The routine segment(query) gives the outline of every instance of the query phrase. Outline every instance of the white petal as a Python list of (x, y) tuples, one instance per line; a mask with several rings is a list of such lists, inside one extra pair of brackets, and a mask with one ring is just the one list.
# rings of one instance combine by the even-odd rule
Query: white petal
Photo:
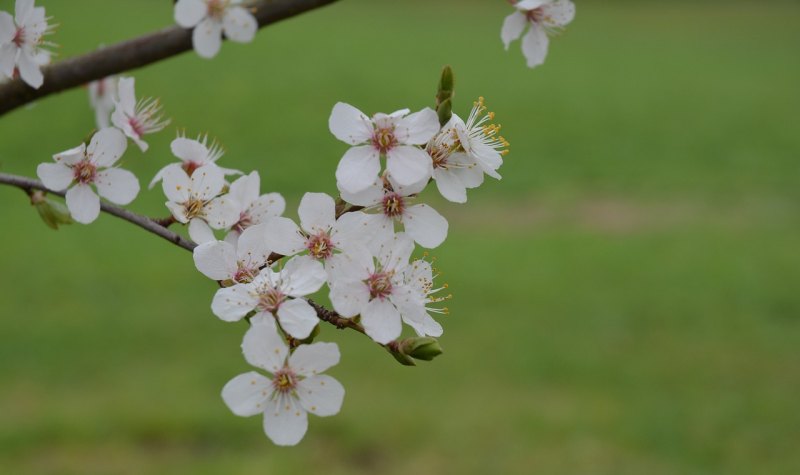
[(281, 277), (282, 281), (281, 290), (286, 294), (295, 297), (308, 295), (317, 291), (326, 281), (327, 275), (322, 264), (308, 255), (292, 257), (286, 264), (281, 272)]
[(505, 18), (501, 31), (501, 38), (504, 44), (506, 50), (508, 50), (511, 42), (519, 38), (528, 22), (525, 15), (519, 11), (516, 11)]
[(233, 7), (227, 9), (223, 19), (223, 27), (226, 37), (231, 40), (236, 42), (245, 43), (252, 41), (258, 28), (257, 22), (253, 15), (243, 7)]
[(18, 49), (12, 42), (8, 44), (0, 44), (0, 77), (4, 76), (9, 78), (13, 77), (16, 62), (16, 58)]
[(170, 211), (174, 218), (180, 223), (185, 224), (189, 222), (189, 218), (186, 212), (185, 208), (182, 204), (169, 201), (164, 204)]
[(276, 445), (283, 446), (293, 446), (300, 442), (306, 433), (308, 424), (307, 417), (307, 413), (294, 398), (284, 394), (279, 398), (270, 404), (270, 406), (264, 414), (264, 430), (266, 434)]
[(361, 314), (361, 321), (368, 336), (378, 343), (385, 344), (399, 337), (402, 330), (401, 316), (396, 307), (387, 299), (373, 299), (363, 310)]
[(376, 180), (381, 169), (379, 157), (379, 152), (371, 145), (363, 145), (350, 148), (344, 155), (337, 166), (336, 173), (337, 185), (340, 190), (344, 190), (350, 193), (357, 193), (362, 191), (371, 186)]
[(121, 205), (126, 205), (133, 201), (139, 193), (140, 187), (138, 180), (132, 172), (117, 168), (113, 168), (97, 172), (95, 182), (99, 195), (116, 204)]
[(37, 174), (39, 178), (48, 189), (55, 191), (64, 191), (72, 182), (74, 177), (74, 173), (72, 169), (60, 163), (43, 163), (38, 165), (37, 170)]
[(329, 118), (329, 128), (331, 132), (335, 137), (344, 142), (353, 145), (364, 143), (370, 140), (374, 130), (372, 122), (365, 114), (356, 108), (346, 103), (339, 102), (335, 105)]
[(273, 390), (271, 380), (254, 371), (243, 374), (237, 376), (228, 382), (222, 389), (222, 397), (224, 401), (234, 414), (245, 417), (263, 413), (267, 408), (269, 398)]
[(178, 0), (174, 9), (174, 18), (177, 24), (184, 28), (191, 28), (195, 26), (206, 16), (207, 10), (207, 5), (201, 0)]
[(100, 130), (93, 136), (87, 149), (87, 154), (96, 165), (100, 167), (110, 167), (122, 156), (127, 147), (127, 140), (121, 131), (112, 127), (108, 127)]
[(288, 348), (279, 335), (274, 327), (267, 324), (259, 323), (254, 323), (248, 330), (243, 338), (242, 348), (245, 358), (251, 365), (265, 369), (273, 373), (283, 367), (289, 352)]
[(241, 320), (242, 318), (255, 308), (258, 303), (258, 297), (251, 291), (252, 287), (248, 284), (237, 284), (232, 287), (224, 288), (220, 289), (216, 292), (211, 305), (212, 312), (221, 319), (228, 322), (233, 322)]
[(544, 5), (551, 0), (521, 0), (514, 5), (517, 9), (525, 11), (529, 11), (537, 8)]
[(331, 284), (329, 297), (334, 308), (343, 318), (351, 318), (359, 314), (369, 300), (370, 295), (369, 290), (363, 282), (357, 281), (352, 281), (348, 282), (338, 282)]
[(203, 200), (209, 200), (217, 196), (222, 190), (225, 185), (225, 180), (222, 171), (215, 164), (209, 164), (198, 168), (191, 174), (191, 186), (192, 194)]
[(23, 81), (33, 88), (38, 89), (43, 83), (43, 75), (41, 71), (40, 66), (24, 49), (19, 54), (17, 60), (17, 67)]
[(66, 204), (73, 219), (78, 222), (85, 224), (91, 223), (98, 217), (100, 210), (100, 202), (99, 198), (91, 188), (87, 185), (78, 184), (66, 191)]
[(289, 358), (289, 366), (297, 373), (303, 376), (313, 376), (323, 372), (340, 362), (340, 354), (338, 346), (334, 343), (320, 342), (311, 344), (298, 346)]
[(119, 105), (117, 109), (121, 113), (129, 115), (134, 115), (136, 103), (135, 94), (135, 79), (131, 77), (120, 77), (117, 86), (118, 91)]
[(161, 170), (162, 182), (162, 188), (165, 195), (169, 201), (176, 203), (185, 203), (190, 197), (189, 193), (191, 185), (191, 180), (185, 171), (181, 168), (179, 164), (172, 164)]
[(340, 194), (343, 200), (354, 205), (365, 206), (371, 206), (380, 203), (384, 196), (384, 188), (381, 180), (378, 178), (368, 188), (356, 193), (350, 193), (346, 190), (339, 188)]
[(26, 23), (34, 8), (34, 0), (16, 0), (15, 7), (15, 20), (18, 25), (22, 25)]
[(183, 137), (178, 137), (171, 142), (171, 150), (174, 155), (184, 161), (193, 162), (201, 166), (208, 163), (208, 148), (197, 140), (190, 139)]
[(232, 279), (238, 269), (237, 262), (236, 249), (231, 245), (222, 241), (211, 241), (198, 245), (193, 252), (193, 257), (196, 268), (203, 274), (210, 279), (219, 281)]
[(65, 164), (66, 165), (72, 165), (82, 160), (85, 156), (86, 147), (84, 143), (72, 149), (54, 155), (53, 158), (56, 162)]
[(283, 217), (276, 217), (270, 219), (265, 223), (266, 227), (265, 238), (267, 246), (274, 252), (284, 255), (292, 255), (297, 253), (305, 248), (305, 239), (300, 233), (300, 229), (291, 219)]
[(335, 285), (341, 281), (345, 283), (357, 282), (367, 278), (371, 274), (374, 269), (374, 264), (372, 256), (367, 247), (359, 244), (352, 244), (345, 248), (339, 249), (343, 252), (334, 255), (328, 258), (325, 263), (325, 268), (328, 275), (328, 280), (331, 285)]
[(277, 312), (277, 316), (281, 327), (291, 336), (298, 339), (304, 339), (308, 337), (319, 322), (316, 312), (304, 299), (293, 299), (282, 303), (279, 307)]
[(379, 247), (378, 258), (384, 269), (403, 269), (408, 265), (410, 256), (414, 249), (414, 241), (405, 233), (398, 233), (389, 240), (381, 243)]
[(427, 248), (434, 248), (438, 246), (445, 240), (448, 230), (448, 223), (445, 218), (432, 208), (425, 204), (421, 204), (413, 206), (406, 210), (403, 216), (403, 224), (406, 232), (420, 245)]
[(571, 0), (558, 0), (549, 4), (544, 7), (545, 18), (545, 22), (556, 27), (562, 27), (570, 23), (574, 19), (575, 13), (575, 6)]
[(402, 145), (392, 148), (387, 154), (387, 169), (392, 178), (401, 186), (411, 186), (431, 177), (433, 168), (432, 165), (432, 160), (428, 153), (421, 149), (413, 146)]
[(426, 144), (429, 141), (439, 132), (440, 126), (437, 113), (429, 107), (409, 115), (399, 120), (395, 129), (395, 136), (399, 142), (403, 144), (420, 145)]
[(482, 167), (478, 165), (475, 161), (470, 158), (465, 154), (454, 154), (451, 158), (454, 162), (462, 164), (464, 166), (451, 170), (467, 188), (475, 188), (481, 185), (484, 180), (484, 175)]
[(319, 416), (331, 416), (336, 414), (340, 411), (345, 393), (343, 386), (335, 379), (327, 375), (319, 375), (310, 377), (298, 383), (297, 392), (301, 404), (307, 411)]
[(208, 18), (202, 20), (194, 29), (192, 38), (194, 48), (198, 55), (205, 58), (212, 58), (218, 53), (221, 46), (222, 26), (221, 22)]
[(371, 236), (367, 235), (367, 230), (368, 222), (370, 218), (368, 214), (359, 211), (343, 213), (335, 223), (330, 234), (330, 238), (335, 247), (340, 249), (354, 245), (362, 245), (371, 239)]
[(452, 202), (459, 203), (465, 203), (467, 200), (466, 188), (459, 178), (453, 171), (439, 168), (433, 170), (433, 177), (436, 183), (438, 189), (444, 198)]
[(266, 231), (267, 229), (265, 224), (259, 224), (247, 228), (238, 238), (235, 257), (250, 267), (260, 267), (266, 264), (269, 256), (272, 252), (266, 244)]
[(426, 176), (425, 179), (419, 181), (410, 185), (405, 186), (401, 185), (389, 174), (388, 178), (393, 190), (402, 196), (409, 196), (418, 194), (423, 191), (429, 182), (430, 176)]
[(523, 53), (527, 59), (527, 63), (528, 67), (533, 68), (544, 63), (548, 50), (549, 39), (544, 28), (536, 24), (532, 24), (528, 32), (522, 39), (522, 49)]
[(321, 231), (326, 232), (330, 230), (334, 224), (335, 220), (335, 203), (332, 197), (324, 193), (306, 193), (303, 197), (299, 206), (298, 212), (302, 229), (312, 234), (315, 234)]
[(254, 201), (258, 199), (260, 192), (260, 177), (257, 171), (253, 171), (248, 175), (243, 176), (234, 181), (230, 186), (229, 195), (240, 204), (243, 210), (247, 209)]
[(9, 13), (0, 10), (0, 45), (11, 42), (15, 35), (16, 29), (13, 18)]
[(239, 218), (239, 204), (226, 195), (215, 198), (204, 206), (206, 220), (211, 227), (215, 229), (222, 229), (227, 228), (235, 224)]
[(284, 212), (286, 204), (285, 199), (278, 193), (267, 193), (259, 197), (251, 203), (247, 211), (251, 218), (252, 222), (257, 224), (266, 222), (270, 218), (280, 216)]
[(200, 244), (208, 242), (216, 241), (216, 237), (207, 222), (199, 218), (194, 218), (189, 221), (188, 232), (189, 236), (195, 243)]

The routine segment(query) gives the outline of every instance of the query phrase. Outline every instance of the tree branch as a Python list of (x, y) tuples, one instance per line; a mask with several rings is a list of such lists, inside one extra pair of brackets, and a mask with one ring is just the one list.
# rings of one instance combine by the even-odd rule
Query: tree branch
[[(0, 85), (0, 116), (37, 99), (62, 91), (81, 86), (95, 80), (148, 65), (192, 49), (192, 30), (182, 28), (176, 25), (162, 30), (96, 50), (86, 54), (58, 62), (43, 69), (44, 83), (39, 89), (32, 89), (19, 78)], [(338, 0), (260, 0), (253, 3), (251, 8), (260, 28), (268, 25), (329, 4)]]

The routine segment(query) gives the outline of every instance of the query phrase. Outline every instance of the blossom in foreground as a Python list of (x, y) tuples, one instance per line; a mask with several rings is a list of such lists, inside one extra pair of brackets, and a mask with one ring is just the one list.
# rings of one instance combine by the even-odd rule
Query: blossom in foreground
[(256, 317), (262, 318), (268, 324), (273, 324), (276, 318), (282, 329), (294, 338), (301, 339), (307, 338), (319, 321), (315, 310), (303, 297), (318, 291), (326, 281), (326, 273), (320, 263), (304, 256), (297, 256), (290, 259), (278, 273), (266, 266), (250, 283), (236, 285), (218, 290), (212, 302), (212, 312), (222, 320), (231, 322), (240, 320), (252, 311), (257, 311)]
[[(196, 169), (211, 164), (216, 165), (217, 160), (224, 154), (223, 148), (216, 140), (208, 141), (208, 135), (200, 136), (196, 139), (190, 139), (180, 135), (171, 142), (171, 152), (182, 162), (169, 164), (158, 171), (149, 185), (150, 189), (157, 183), (162, 180), (164, 173), (170, 168), (178, 168), (183, 169), (190, 177)], [(237, 170), (218, 167), (223, 173), (223, 175), (240, 174), (243, 172)]]
[(422, 246), (428, 248), (434, 248), (438, 246), (445, 240), (448, 230), (448, 222), (444, 217), (427, 204), (413, 204), (414, 196), (421, 192), (428, 182), (424, 181), (407, 187), (400, 186), (393, 177), (389, 176), (384, 180), (376, 182), (361, 193), (352, 194), (342, 191), (342, 197), (347, 202), (364, 207), (368, 218), (366, 222), (366, 231), (375, 235), (373, 243), (381, 243), (391, 237), (394, 233), (394, 223), (398, 222), (402, 224), (406, 233), (415, 241)]
[(428, 306), (428, 304), (436, 304), (451, 298), (451, 294), (440, 298), (434, 295), (447, 288), (447, 284), (438, 288), (433, 287), (434, 274), (431, 264), (427, 261), (421, 259), (413, 261), (405, 270), (403, 277), (406, 284), (420, 295), (425, 304), (425, 311), (421, 318), (413, 319), (405, 319), (406, 323), (414, 329), (418, 336), (427, 336), (438, 337), (443, 334), (443, 329), (441, 325), (433, 319), (430, 312), (448, 315), (449, 311), (446, 307), (442, 308)]
[(182, 28), (194, 28), (192, 39), (194, 49), (201, 57), (212, 58), (217, 54), (221, 46), (223, 31), (227, 39), (237, 42), (247, 43), (253, 40), (258, 27), (255, 17), (245, 8), (241, 6), (242, 0), (179, 0), (175, 5), (174, 14), (175, 20)]
[(97, 128), (104, 128), (110, 126), (110, 116), (115, 107), (116, 102), (118, 101), (117, 92), (117, 78), (113, 76), (109, 76), (89, 83), (88, 88), (90, 104), (95, 112)]
[(266, 222), (269, 218), (280, 216), (285, 210), (285, 199), (278, 193), (260, 194), (260, 177), (258, 171), (253, 171), (248, 175), (242, 176), (231, 184), (229, 194), (232, 199), (239, 204), (239, 219), (232, 227), (226, 236), (225, 241), (235, 244), (242, 232), (252, 226)]
[(235, 283), (250, 283), (257, 276), (261, 268), (266, 266), (271, 252), (267, 247), (264, 239), (265, 225), (261, 224), (250, 227), (243, 232), (235, 245), (224, 241), (211, 241), (198, 245), (193, 252), (194, 261), (197, 269), (206, 276), (217, 281), (231, 281)]
[(253, 371), (237, 376), (227, 383), (222, 390), (222, 399), (235, 415), (247, 417), (263, 413), (263, 427), (266, 434), (275, 444), (283, 446), (297, 445), (305, 434), (308, 426), (307, 413), (323, 416), (332, 416), (340, 411), (345, 392), (343, 386), (331, 376), (320, 374), (339, 362), (340, 354), (337, 344), (320, 342), (307, 345), (300, 345), (290, 354), (287, 346), (271, 327), (255, 321), (243, 339), (242, 348), (245, 358), (252, 365), (272, 373), (271, 379)]
[(142, 152), (148, 150), (148, 144), (141, 139), (144, 135), (157, 132), (168, 126), (171, 120), (163, 118), (161, 107), (159, 100), (154, 98), (148, 98), (137, 101), (135, 97), (135, 89), (134, 78), (123, 77), (118, 80), (118, 99), (115, 103), (115, 109), (112, 115), (112, 121), (115, 127), (120, 129), (138, 145)]
[(421, 322), (425, 314), (425, 303), (424, 298), (417, 289), (406, 282), (404, 273), (409, 265), (409, 258), (414, 248), (413, 240), (403, 233), (399, 233), (381, 245), (376, 259), (368, 254), (355, 253), (346, 255), (347, 261), (339, 267), (340, 278), (330, 284), (330, 298), (334, 308), (342, 317), (351, 318), (360, 314), (362, 324), (368, 336), (379, 343), (385, 344), (400, 336), (402, 329), (402, 320)]
[(410, 114), (407, 108), (388, 115), (381, 113), (375, 114), (371, 119), (351, 105), (339, 102), (335, 105), (329, 119), (329, 130), (340, 140), (353, 146), (344, 155), (338, 165), (336, 172), (338, 189), (353, 193), (361, 192), (374, 183), (381, 170), (380, 159), (382, 155), (386, 157), (386, 166), (390, 175), (402, 186), (408, 186), (430, 178), (432, 171), (431, 160), (427, 153), (418, 146), (425, 144), (439, 131), (440, 127), (437, 114), (429, 108)]
[(549, 40), (548, 36), (559, 31), (572, 21), (575, 15), (575, 5), (569, 0), (521, 0), (513, 4), (517, 11), (507, 17), (502, 25), (501, 37), (507, 51), (511, 42), (519, 38), (527, 26), (529, 27), (528, 33), (522, 38), (522, 50), (527, 60), (528, 67), (533, 68), (544, 63), (548, 50)]
[(41, 48), (46, 45), (42, 38), (53, 31), (53, 26), (48, 24), (48, 19), (45, 15), (45, 7), (34, 7), (34, 0), (17, 0), (15, 6), (15, 17), (6, 12), (0, 12), (0, 74), (12, 78), (18, 73), (22, 80), (32, 87), (38, 89), (43, 84), (43, 75), (40, 68), (49, 62), (50, 53)]
[(95, 185), (100, 196), (120, 205), (127, 205), (136, 197), (140, 189), (138, 181), (132, 172), (112, 167), (123, 154), (127, 146), (127, 140), (121, 132), (114, 128), (105, 128), (96, 133), (92, 138), (87, 148), (85, 144), (53, 156), (56, 163), (41, 163), (37, 169), (37, 174), (46, 187), (54, 191), (62, 191), (68, 188), (65, 197), (67, 206), (73, 219), (84, 224), (92, 223), (98, 216), (100, 211), (100, 199), (90, 186)]
[(181, 223), (189, 223), (188, 229), (190, 237), (198, 244), (216, 240), (212, 229), (224, 229), (235, 223), (238, 218), (238, 205), (226, 195), (219, 196), (225, 185), (223, 173), (217, 166), (210, 164), (196, 169), (191, 177), (180, 167), (168, 168), (163, 174), (162, 186), (167, 199), (166, 205), (176, 220)]

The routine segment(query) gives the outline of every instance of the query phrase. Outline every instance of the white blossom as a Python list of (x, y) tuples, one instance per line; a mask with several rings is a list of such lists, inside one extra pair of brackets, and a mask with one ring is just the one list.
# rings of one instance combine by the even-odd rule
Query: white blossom
[(118, 101), (117, 90), (117, 78), (112, 76), (89, 82), (88, 89), (90, 104), (95, 112), (96, 123), (98, 128), (110, 127), (110, 116), (115, 107), (116, 102)]
[(434, 295), (448, 288), (447, 284), (435, 289), (433, 283), (434, 278), (432, 265), (427, 261), (420, 259), (412, 262), (404, 271), (404, 282), (421, 297), (425, 305), (425, 313), (418, 314), (418, 318), (410, 318), (405, 320), (414, 330), (418, 336), (427, 336), (438, 337), (443, 334), (443, 328), (429, 313), (449, 314), (449, 309), (429, 306), (427, 304), (437, 304), (453, 297), (449, 294), (441, 297)]
[(100, 211), (100, 199), (90, 186), (95, 185), (100, 196), (120, 205), (127, 205), (136, 197), (140, 189), (138, 180), (130, 171), (112, 167), (123, 154), (127, 146), (127, 140), (119, 130), (112, 128), (105, 128), (96, 133), (92, 138), (87, 148), (85, 144), (53, 156), (56, 163), (41, 163), (37, 169), (37, 174), (46, 187), (54, 191), (61, 191), (68, 189), (65, 196), (67, 206), (74, 220), (86, 224), (93, 222), (98, 216)]
[(44, 7), (34, 7), (34, 0), (17, 0), (15, 6), (15, 14), (13, 18), (8, 12), (0, 12), (0, 74), (12, 79), (18, 73), (22, 80), (32, 87), (38, 89), (42, 84), (44, 78), (40, 68), (49, 62), (50, 53), (42, 48), (48, 45), (42, 38), (46, 35), (52, 33), (54, 27), (48, 23)]
[(171, 120), (163, 118), (160, 102), (155, 98), (147, 98), (137, 101), (135, 95), (135, 78), (123, 77), (118, 80), (117, 88), (118, 96), (112, 116), (112, 123), (134, 141), (143, 152), (148, 149), (148, 144), (141, 139), (144, 135), (157, 132), (168, 126)]
[(266, 434), (275, 444), (283, 446), (297, 445), (306, 433), (308, 424), (307, 416), (309, 412), (318, 416), (332, 416), (340, 411), (345, 392), (343, 386), (335, 379), (322, 373), (339, 362), (340, 354), (337, 344), (320, 342), (307, 345), (300, 345), (290, 354), (289, 349), (273, 329), (266, 325), (255, 323), (246, 333), (241, 346), (246, 360), (252, 365), (272, 373), (271, 379), (253, 371), (239, 375), (227, 383), (222, 390), (222, 399), (235, 415), (246, 417), (263, 413), (263, 427)]
[(548, 36), (560, 31), (573, 20), (575, 13), (575, 7), (571, 0), (521, 0), (513, 4), (517, 11), (505, 18), (501, 32), (501, 37), (507, 51), (511, 42), (519, 38), (527, 26), (530, 26), (528, 32), (522, 39), (522, 50), (527, 60), (528, 67), (533, 68), (544, 63), (548, 51), (549, 41)]
[(235, 244), (242, 232), (252, 226), (266, 222), (270, 218), (282, 215), (285, 209), (285, 199), (278, 193), (260, 194), (260, 176), (256, 170), (247, 175), (240, 177), (231, 184), (229, 194), (239, 205), (239, 217), (237, 222), (233, 224), (224, 240)]
[[(157, 172), (153, 179), (149, 184), (149, 188), (153, 188), (155, 184), (162, 180), (164, 174), (168, 169), (177, 167), (182, 169), (190, 176), (199, 168), (209, 164), (216, 165), (217, 160), (224, 154), (223, 148), (216, 140), (208, 141), (208, 135), (200, 136), (196, 139), (190, 139), (180, 135), (171, 142), (171, 150), (174, 155), (182, 161), (167, 165)], [(223, 175), (242, 174), (242, 171), (218, 167), (223, 173)]]
[(201, 57), (212, 58), (217, 54), (221, 46), (223, 31), (227, 39), (237, 42), (247, 43), (252, 41), (258, 28), (257, 21), (247, 8), (241, 6), (242, 0), (179, 0), (175, 5), (174, 13), (175, 21), (183, 28), (194, 28), (192, 38), (194, 49)]
[(259, 273), (261, 268), (267, 265), (271, 252), (266, 245), (264, 237), (266, 229), (264, 224), (250, 226), (243, 232), (235, 244), (223, 241), (211, 241), (198, 245), (193, 252), (194, 261), (198, 270), (211, 279), (219, 281), (225, 281), (229, 280), (236, 283), (250, 283)]
[(381, 171), (380, 156), (386, 156), (386, 167), (390, 175), (404, 187), (431, 178), (432, 168), (430, 156), (418, 146), (426, 144), (440, 129), (437, 113), (429, 108), (410, 114), (408, 109), (400, 110), (388, 115), (381, 113), (375, 114), (371, 119), (353, 106), (340, 102), (335, 105), (329, 119), (329, 130), (340, 140), (353, 146), (344, 155), (338, 165), (336, 172), (337, 184), (340, 189), (354, 194), (363, 191), (373, 183)]

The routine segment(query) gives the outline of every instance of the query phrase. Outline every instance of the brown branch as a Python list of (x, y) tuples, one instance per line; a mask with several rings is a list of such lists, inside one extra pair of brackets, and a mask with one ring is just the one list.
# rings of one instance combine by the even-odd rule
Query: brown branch
[[(44, 83), (39, 89), (32, 89), (19, 78), (0, 85), (0, 116), (30, 102), (46, 96), (83, 85), (95, 80), (148, 65), (192, 49), (192, 30), (182, 28), (176, 25), (162, 30), (96, 50), (83, 55), (58, 62), (43, 69)], [(260, 0), (253, 3), (251, 8), (260, 28), (268, 25), (332, 3), (338, 0)]]

